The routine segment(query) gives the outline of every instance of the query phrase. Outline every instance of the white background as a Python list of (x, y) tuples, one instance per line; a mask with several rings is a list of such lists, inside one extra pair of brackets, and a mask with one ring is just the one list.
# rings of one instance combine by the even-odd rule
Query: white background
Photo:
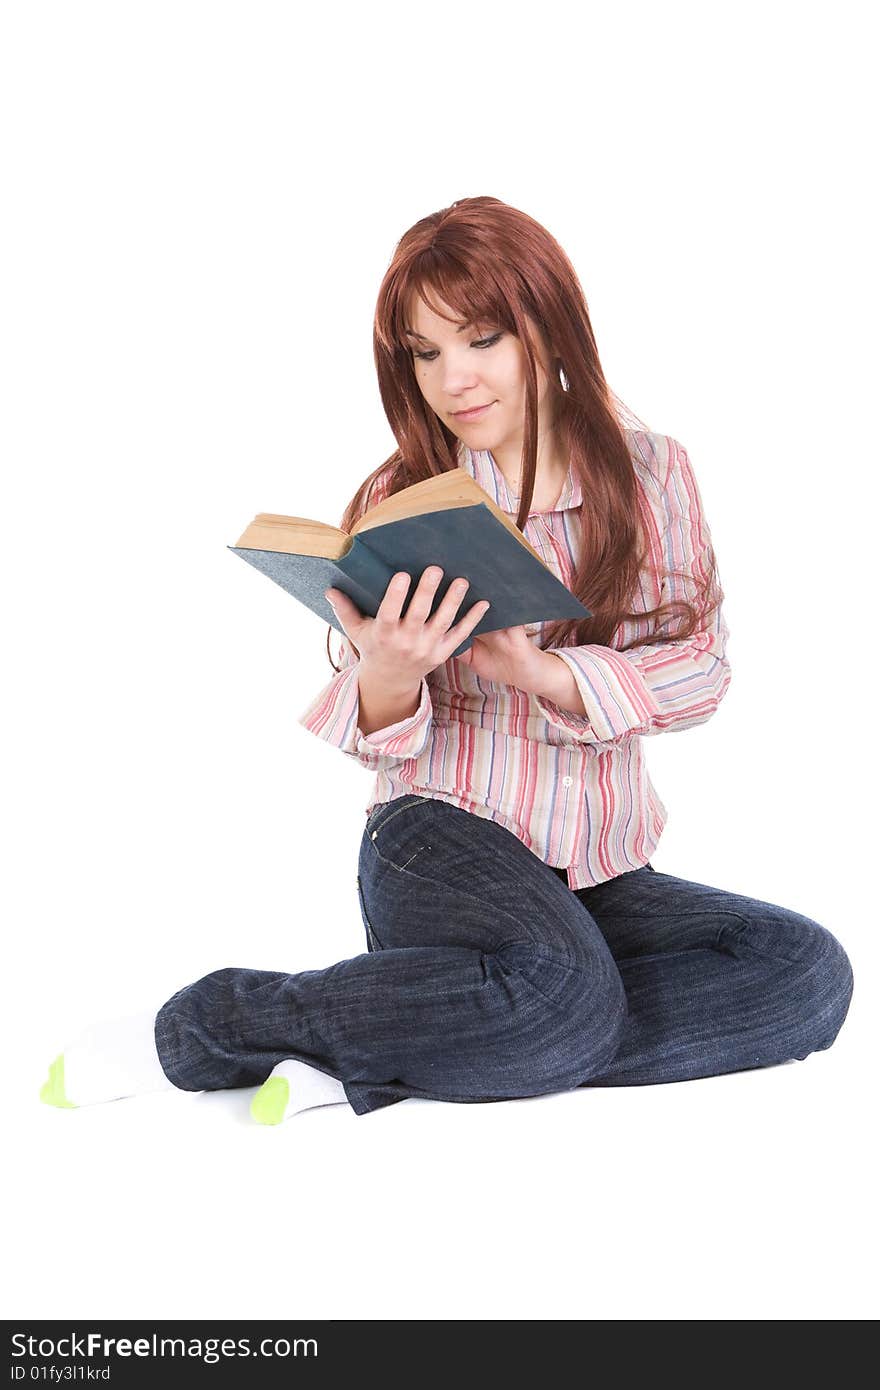
[[(6, 1317), (840, 1319), (873, 1317), (877, 985), (876, 782), (877, 226), (870, 207), (874, 76), (865, 4), (558, 4), (514, 12), (506, 3), (305, 7), (299, 4), (148, 3), (6, 4), (2, 20), (2, 271), (5, 921)], [(376, 293), (398, 237), (423, 215), (477, 193), (497, 196), (537, 217), (565, 247), (584, 286), (605, 372), (613, 388), (653, 428), (683, 442), (696, 470), (725, 588), (733, 682), (719, 713), (701, 728), (645, 742), (669, 822), (653, 861), (656, 869), (788, 906), (828, 926), (848, 949), (857, 982), (849, 1016), (835, 1046), (800, 1063), (671, 1086), (596, 1089), (482, 1107), (411, 1101), (359, 1118), (346, 1104), (310, 1111), (275, 1129), (249, 1121), (250, 1090), (198, 1095), (173, 1092), (67, 1112), (38, 1103), (49, 1062), (83, 1023), (160, 1004), (181, 986), (221, 966), (315, 969), (365, 950), (355, 867), (372, 775), (299, 727), (296, 719), (332, 674), (316, 617), (227, 550), (258, 510), (337, 521), (359, 483), (395, 447), (376, 389), (371, 334)]]

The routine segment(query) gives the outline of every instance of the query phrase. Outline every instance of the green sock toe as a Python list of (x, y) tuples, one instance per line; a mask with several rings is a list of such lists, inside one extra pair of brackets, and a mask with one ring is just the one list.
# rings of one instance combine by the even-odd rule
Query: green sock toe
[(64, 1058), (62, 1053), (57, 1056), (50, 1066), (48, 1079), (40, 1089), (40, 1101), (61, 1108), (79, 1108), (67, 1099), (64, 1089)]
[(283, 1120), (289, 1097), (289, 1083), (286, 1077), (276, 1076), (268, 1079), (261, 1087), (252, 1100), (250, 1110), (252, 1118), (260, 1124), (278, 1124)]

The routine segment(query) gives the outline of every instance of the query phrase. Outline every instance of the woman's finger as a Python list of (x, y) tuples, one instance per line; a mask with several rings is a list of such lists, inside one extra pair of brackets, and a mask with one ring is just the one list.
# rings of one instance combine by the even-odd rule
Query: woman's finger
[(334, 589), (330, 589), (325, 592), (324, 596), (334, 609), (338, 615), (343, 615), (350, 609), (354, 607), (352, 601), (343, 593)]
[(333, 609), (334, 613), (348, 636), (347, 626), (353, 615), (352, 611), (355, 607), (347, 597), (339, 591), (331, 589), (324, 593), (325, 598)]

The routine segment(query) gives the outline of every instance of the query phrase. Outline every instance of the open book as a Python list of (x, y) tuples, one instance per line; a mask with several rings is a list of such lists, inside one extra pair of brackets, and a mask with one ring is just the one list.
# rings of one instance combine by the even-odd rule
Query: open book
[(451, 656), (467, 651), (475, 635), (512, 626), (559, 619), (579, 619), (593, 615), (551, 571), (513, 523), (465, 469), (458, 468), (411, 485), (369, 508), (349, 532), (311, 519), (259, 512), (231, 550), (280, 586), (339, 632), (344, 632), (323, 593), (328, 588), (340, 589), (366, 615), (374, 618), (391, 579), (396, 572), (407, 571), (413, 578), (401, 611), (404, 615), (424, 569), (438, 564), (444, 572), (430, 609), (433, 615), (453, 580), (462, 576), (470, 582), (450, 627), (481, 599), (492, 605)]

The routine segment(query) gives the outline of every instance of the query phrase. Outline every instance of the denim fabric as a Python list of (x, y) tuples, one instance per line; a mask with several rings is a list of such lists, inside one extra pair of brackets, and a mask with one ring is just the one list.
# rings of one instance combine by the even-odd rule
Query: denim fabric
[(163, 1068), (174, 1085), (190, 1091), (259, 1085), (279, 1061), (293, 1056), (340, 1080), (358, 1115), (413, 1096), (461, 1103), (490, 1102), (587, 1086), (638, 1085), (678, 1081), (779, 1064), (831, 1046), (846, 1017), (854, 984), (847, 953), (828, 929), (789, 909), (642, 867), (593, 887), (571, 890), (564, 871), (544, 864), (508, 829), (447, 802), (411, 794), (377, 806), (367, 821), (359, 853), (357, 884), (367, 950), (349, 960), (296, 974), (234, 967), (216, 971), (177, 992), (158, 1012), (154, 1034)]

